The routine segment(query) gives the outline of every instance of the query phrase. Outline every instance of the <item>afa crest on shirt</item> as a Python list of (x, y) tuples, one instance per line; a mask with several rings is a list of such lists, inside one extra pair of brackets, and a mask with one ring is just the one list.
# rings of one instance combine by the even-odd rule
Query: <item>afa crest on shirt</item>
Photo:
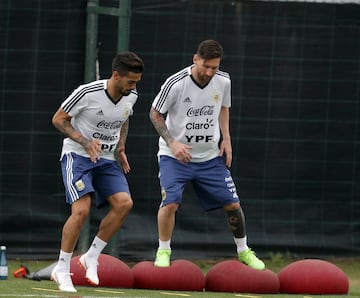
[(166, 198), (166, 192), (164, 188), (162, 188), (161, 191), (162, 200), (165, 200)]
[(81, 179), (75, 182), (75, 186), (78, 191), (81, 191), (85, 189), (85, 185), (83, 181)]
[(213, 97), (215, 103), (218, 103), (219, 101), (220, 96), (218, 91), (215, 91)]
[(131, 103), (126, 103), (124, 110), (124, 117), (127, 118), (131, 115), (132, 115), (133, 112)]

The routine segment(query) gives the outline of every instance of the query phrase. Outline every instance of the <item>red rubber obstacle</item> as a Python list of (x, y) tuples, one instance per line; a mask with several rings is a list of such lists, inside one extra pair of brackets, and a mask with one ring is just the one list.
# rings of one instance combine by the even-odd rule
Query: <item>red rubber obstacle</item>
[(297, 261), (288, 265), (279, 272), (278, 275), (280, 283), (280, 293), (303, 294), (347, 294), (349, 289), (349, 280), (345, 273), (335, 265), (326, 261), (315, 259), (307, 259), (305, 260)]
[[(122, 288), (132, 288), (134, 280), (132, 271), (124, 262), (112, 256), (104, 254), (100, 254), (98, 261), (99, 265), (98, 266), (99, 286), (103, 287)], [(86, 286), (90, 286), (89, 282), (85, 279), (85, 271), (78, 263), (80, 256), (76, 256), (71, 259), (70, 269), (73, 274), (72, 279), (74, 285)]]
[(171, 262), (171, 266), (162, 268), (160, 267), (155, 267), (151, 261), (144, 261), (136, 264), (132, 269), (134, 277), (134, 288), (145, 289), (170, 290), (179, 291), (203, 291), (205, 283), (205, 278), (203, 273), (199, 267), (190, 261), (184, 260), (175, 260)]
[(262, 271), (251, 268), (236, 260), (226, 260), (228, 261), (223, 261), (213, 266), (206, 275), (205, 282), (206, 283), (205, 287), (206, 291), (223, 292), (246, 293), (252, 293), (265, 294), (278, 293), (279, 289), (279, 281), (277, 275), (273, 272), (267, 269)]

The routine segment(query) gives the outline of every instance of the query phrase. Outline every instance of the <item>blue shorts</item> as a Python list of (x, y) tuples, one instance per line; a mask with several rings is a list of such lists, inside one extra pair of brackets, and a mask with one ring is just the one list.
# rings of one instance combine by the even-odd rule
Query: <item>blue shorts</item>
[(229, 171), (221, 157), (217, 157), (211, 160), (203, 162), (183, 164), (171, 157), (167, 156), (160, 156), (159, 165), (160, 170), (159, 175), (161, 189), (162, 199), (160, 207), (164, 206), (170, 203), (177, 203), (181, 205), (184, 188), (187, 182), (191, 181), (193, 187), (199, 199), (202, 208), (206, 211), (220, 208), (231, 203), (238, 203), (239, 199), (235, 185)]
[(96, 207), (100, 208), (107, 204), (107, 199), (109, 196), (119, 192), (125, 192), (130, 194), (128, 183), (122, 170), (118, 165), (116, 161), (105, 159), (101, 159), (94, 163), (88, 158), (72, 153), (66, 153), (61, 160), (62, 173), (66, 196), (66, 202), (70, 205), (86, 194), (91, 193), (95, 193)]

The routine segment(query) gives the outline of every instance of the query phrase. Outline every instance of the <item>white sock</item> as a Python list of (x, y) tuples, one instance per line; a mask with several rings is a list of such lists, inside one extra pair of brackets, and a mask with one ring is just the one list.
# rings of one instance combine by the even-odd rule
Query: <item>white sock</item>
[(235, 238), (234, 236), (234, 240), (237, 248), (237, 253), (240, 253), (246, 250), (247, 248), (248, 250), (247, 241), (247, 236), (246, 236), (242, 238)]
[(70, 272), (70, 265), (73, 252), (69, 253), (60, 250), (58, 262), (56, 266), (59, 271), (65, 271)]
[(170, 242), (171, 244), (171, 239), (167, 240), (168, 241), (163, 241), (159, 239), (159, 249), (171, 249)]
[(91, 245), (86, 253), (86, 259), (93, 259), (97, 260), (99, 256), (108, 243), (106, 242), (105, 242), (96, 236), (95, 236), (93, 241)]

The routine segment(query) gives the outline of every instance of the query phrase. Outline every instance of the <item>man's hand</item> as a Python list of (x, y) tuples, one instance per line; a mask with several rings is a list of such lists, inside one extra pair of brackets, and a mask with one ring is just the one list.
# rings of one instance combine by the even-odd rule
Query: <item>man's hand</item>
[(115, 153), (115, 157), (117, 162), (119, 166), (121, 166), (125, 174), (129, 173), (131, 169), (126, 156), (124, 148), (117, 148), (116, 152)]
[(182, 143), (176, 140), (174, 140), (168, 145), (174, 155), (178, 161), (184, 164), (190, 162), (192, 158), (192, 156), (189, 151), (192, 147)]
[(225, 153), (226, 158), (226, 162), (225, 162), (227, 167), (230, 168), (232, 163), (232, 147), (231, 142), (227, 140), (223, 140), (220, 145), (220, 152), (219, 156), (221, 156), (221, 158), (224, 154)]
[(83, 138), (80, 143), (88, 154), (92, 162), (95, 163), (100, 159), (100, 154), (104, 153), (103, 152), (101, 149), (101, 144), (99, 140), (94, 139), (90, 140)]
[(52, 121), (53, 125), (62, 133), (66, 136), (69, 137), (76, 142), (82, 145), (85, 150), (89, 156), (91, 161), (95, 163), (100, 159), (100, 156), (103, 152), (101, 146), (100, 141), (95, 139), (90, 140), (84, 137), (79, 131), (75, 130), (71, 123), (71, 116), (69, 115), (60, 107), (53, 116)]

